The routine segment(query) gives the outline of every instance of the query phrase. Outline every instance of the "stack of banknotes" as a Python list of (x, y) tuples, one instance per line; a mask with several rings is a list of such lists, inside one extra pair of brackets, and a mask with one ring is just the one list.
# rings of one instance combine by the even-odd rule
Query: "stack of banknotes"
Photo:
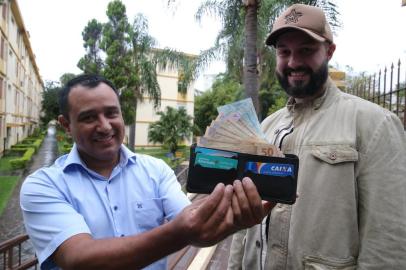
[(282, 157), (284, 156), (277, 146), (268, 143), (262, 131), (251, 99), (250, 98), (222, 106), (217, 109), (219, 114), (217, 118), (207, 127), (204, 135), (200, 139), (197, 146), (238, 152), (243, 153), (267, 156), (273, 156)]

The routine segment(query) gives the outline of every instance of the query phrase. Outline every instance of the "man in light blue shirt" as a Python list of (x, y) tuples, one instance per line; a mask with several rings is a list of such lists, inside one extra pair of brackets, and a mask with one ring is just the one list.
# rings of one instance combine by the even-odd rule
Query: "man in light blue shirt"
[(263, 203), (250, 179), (235, 182), (233, 186), (218, 185), (212, 194), (201, 200), (191, 204), (181, 189), (173, 172), (163, 161), (148, 156), (132, 153), (122, 143), (124, 136), (124, 125), (117, 92), (111, 82), (102, 77), (93, 75), (81, 75), (68, 82), (61, 92), (59, 102), (62, 113), (58, 120), (75, 142), (70, 153), (57, 159), (52, 167), (41, 169), (26, 178), (21, 190), (20, 201), (26, 228), (35, 248), (42, 269), (51, 269), (60, 267), (66, 269), (138, 269), (144, 267), (148, 269), (166, 269), (166, 256), (188, 245), (206, 246), (214, 244), (239, 229), (249, 227), (260, 222), (273, 206), (271, 203)]

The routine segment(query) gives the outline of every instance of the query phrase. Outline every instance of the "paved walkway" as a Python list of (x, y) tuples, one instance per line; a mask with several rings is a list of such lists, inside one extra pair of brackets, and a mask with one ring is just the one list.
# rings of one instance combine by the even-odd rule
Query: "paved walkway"
[(19, 201), (19, 194), (22, 182), (27, 176), (38, 169), (42, 167), (51, 165), (57, 156), (57, 145), (55, 135), (55, 127), (50, 127), (46, 136), (41, 146), (26, 170), (22, 174), (19, 182), (15, 188), (11, 197), (7, 205), (5, 210), (0, 218), (0, 242), (4, 241), (21, 234), (25, 234), (25, 230), (22, 219), (22, 215), (20, 210)]

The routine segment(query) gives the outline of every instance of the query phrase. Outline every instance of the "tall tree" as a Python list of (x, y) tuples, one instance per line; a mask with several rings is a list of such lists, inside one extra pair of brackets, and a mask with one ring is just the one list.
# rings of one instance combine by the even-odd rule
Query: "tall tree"
[(71, 73), (64, 73), (60, 78), (60, 83), (62, 86), (66, 84), (68, 81), (72, 79), (76, 76), (78, 75)]
[(100, 45), (102, 34), (103, 25), (95, 19), (90, 20), (82, 33), (82, 35), (84, 42), (84, 47), (86, 50), (86, 54), (79, 61), (77, 65), (84, 73), (101, 74), (103, 67), (103, 60), (100, 55)]
[(120, 98), (124, 119), (127, 125), (130, 125), (129, 144), (129, 148), (134, 150), (135, 142), (135, 126), (136, 122), (137, 100), (142, 101), (144, 93), (150, 95), (155, 107), (159, 106), (160, 98), (160, 90), (156, 75), (156, 68), (149, 60), (150, 52), (155, 43), (154, 39), (148, 35), (148, 24), (145, 18), (141, 15), (136, 16), (132, 25), (128, 21), (126, 14), (126, 8), (120, 0), (116, 0), (108, 4), (107, 14), (109, 21), (104, 25), (102, 44), (103, 48), (106, 53), (105, 68), (104, 73), (106, 77), (112, 80), (115, 85), (119, 88), (121, 93)]
[[(157, 78), (157, 69), (175, 68), (179, 69), (179, 91), (185, 93), (189, 84), (195, 77), (195, 64), (193, 59), (183, 54), (170, 49), (158, 50), (155, 39), (148, 34), (148, 23), (145, 17), (139, 14), (134, 18), (133, 23), (129, 23), (126, 13), (126, 6), (119, 0), (114, 0), (108, 4), (107, 11), (108, 22), (104, 24), (99, 23), (95, 20), (90, 21), (83, 32), (83, 36), (87, 53), (79, 62), (81, 69), (85, 72), (101, 73), (113, 82), (120, 92), (120, 101), (125, 123), (130, 126), (129, 143), (129, 148), (134, 150), (135, 143), (137, 102), (142, 102), (144, 97), (148, 95), (156, 110), (159, 106), (161, 93)], [(99, 47), (105, 54), (104, 62), (100, 64)], [(99, 67), (104, 67), (100, 72)]]
[(44, 90), (42, 93), (41, 109), (42, 113), (40, 118), (41, 126), (44, 127), (52, 120), (56, 120), (59, 114), (58, 97), (61, 88), (59, 83), (52, 81), (46, 81)]
[(216, 78), (211, 88), (200, 95), (195, 97), (194, 112), (194, 135), (201, 136), (204, 134), (206, 127), (210, 125), (211, 121), (215, 119), (218, 116), (217, 107), (233, 102), (240, 99), (243, 94), (243, 90), (241, 85), (233, 79), (220, 74)]

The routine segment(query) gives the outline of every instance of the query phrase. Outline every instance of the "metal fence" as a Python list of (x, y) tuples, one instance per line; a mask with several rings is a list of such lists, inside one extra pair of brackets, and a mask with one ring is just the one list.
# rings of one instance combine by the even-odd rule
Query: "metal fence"
[(347, 84), (346, 92), (353, 94), (377, 104), (396, 114), (401, 120), (406, 130), (406, 112), (405, 107), (406, 85), (406, 68), (402, 67), (400, 59), (396, 63), (392, 63), (389, 68), (385, 66), (384, 68), (379, 70), (378, 72), (371, 75), (361, 75), (354, 79), (350, 80), (348, 86)]

